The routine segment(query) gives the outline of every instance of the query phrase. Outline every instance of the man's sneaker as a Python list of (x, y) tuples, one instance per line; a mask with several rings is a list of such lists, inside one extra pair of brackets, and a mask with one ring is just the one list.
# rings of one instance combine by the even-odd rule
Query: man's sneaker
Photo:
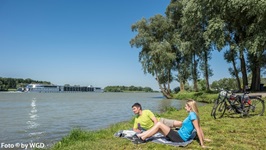
[(139, 138), (135, 133), (132, 137), (132, 140), (135, 140)]
[(142, 139), (141, 138), (141, 137), (136, 136), (138, 135), (134, 135), (133, 138), (133, 143), (135, 144), (139, 144), (147, 142), (146, 141)]

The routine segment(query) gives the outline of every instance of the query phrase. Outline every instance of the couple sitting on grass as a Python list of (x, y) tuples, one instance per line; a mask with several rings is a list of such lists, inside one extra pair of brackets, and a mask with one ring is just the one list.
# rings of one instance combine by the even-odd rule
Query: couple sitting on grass
[[(198, 109), (195, 101), (193, 100), (188, 100), (186, 103), (185, 108), (188, 113), (189, 113), (187, 118), (182, 122), (182, 121), (173, 120), (162, 118), (158, 118), (158, 120), (150, 110), (142, 110), (141, 104), (137, 103), (136, 103), (132, 106), (132, 110), (136, 116), (134, 122), (133, 130), (136, 132), (134, 140), (138, 143), (144, 143), (146, 139), (152, 136), (158, 132), (162, 133), (165, 136), (174, 142), (184, 142), (188, 141), (193, 132), (195, 128), (200, 142), (200, 146), (204, 147), (204, 140), (209, 141), (209, 139), (204, 139), (204, 135), (200, 125), (200, 122)], [(180, 128), (177, 132), (171, 129), (175, 127), (179, 127)]]

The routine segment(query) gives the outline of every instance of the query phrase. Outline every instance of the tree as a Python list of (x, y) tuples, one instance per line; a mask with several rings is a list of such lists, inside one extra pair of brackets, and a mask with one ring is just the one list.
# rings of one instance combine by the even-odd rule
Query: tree
[[(250, 71), (252, 75), (251, 86), (252, 90), (258, 90), (260, 86), (261, 72), (265, 71), (266, 64), (265, 60), (266, 38), (265, 39), (266, 30), (265, 26), (266, 22), (266, 1), (262, 0), (232, 0), (228, 1), (192, 0), (172, 0), (166, 9), (166, 16), (156, 15), (148, 19), (143, 19), (132, 25), (132, 31), (138, 32), (135, 38), (131, 39), (130, 43), (132, 47), (142, 48), (139, 54), (139, 60), (145, 73), (150, 73), (155, 77), (161, 90), (166, 97), (171, 98), (170, 84), (174, 79), (180, 83), (180, 91), (184, 91), (188, 80), (193, 79), (193, 90), (198, 92), (198, 81), (201, 81), (200, 77), (203, 75), (205, 82), (200, 82), (207, 84), (204, 86), (209, 92), (209, 79), (212, 75), (212, 70), (209, 64), (211, 57), (211, 53), (214, 49), (220, 51), (226, 47), (231, 47), (224, 55), (227, 62), (232, 64), (232, 68), (228, 68), (231, 75), (236, 78), (237, 89), (242, 89), (249, 83), (247, 75)], [(176, 71), (178, 75), (173, 75)]]
[(242, 75), (243, 89), (245, 85), (248, 85), (247, 72), (247, 61), (245, 57), (247, 55), (249, 55), (248, 61), (250, 62), (258, 59), (252, 74), (253, 74), (254, 78), (252, 85), (253, 89), (259, 86), (259, 80), (261, 66), (262, 66), (261, 62), (262, 56), (257, 57), (257, 53), (263, 54), (265, 50), (265, 45), (266, 41), (265, 37), (266, 9), (265, 11), (266, 1), (260, 0), (248, 0), (242, 1), (238, 0), (224, 1), (211, 1), (205, 0), (200, 2), (202, 2), (206, 4), (205, 11), (205, 16), (209, 18), (207, 31), (205, 33), (205, 38), (210, 40), (208, 42), (214, 42), (218, 49), (222, 49), (224, 46), (232, 44), (236, 47), (238, 54), (240, 62), (240, 66)]
[[(177, 31), (180, 38), (178, 39), (179, 43), (179, 48), (182, 53), (187, 56), (192, 60), (188, 61), (191, 63), (189, 68), (192, 70), (190, 74), (192, 78), (193, 82), (193, 87), (195, 91), (198, 91), (198, 80), (200, 76), (199, 67), (200, 66), (206, 81), (206, 90), (210, 90), (209, 85), (209, 77), (212, 76), (212, 72), (208, 63), (208, 61), (210, 58), (211, 44), (205, 44), (207, 43), (204, 37), (204, 32), (206, 31), (207, 23), (207, 19), (202, 15), (197, 15), (203, 12), (205, 6), (198, 2), (193, 0), (187, 1), (182, 1), (172, 0), (169, 6), (168, 5), (167, 13), (170, 18), (175, 25)], [(201, 66), (200, 64), (201, 61)]]
[(169, 18), (170, 22), (174, 27), (173, 32), (172, 30), (173, 36), (172, 41), (173, 45), (172, 48), (176, 55), (176, 58), (173, 64), (173, 70), (177, 71), (176, 80), (177, 81), (180, 83), (180, 91), (185, 91), (185, 86), (187, 82), (187, 81), (191, 75), (190, 69), (187, 68), (191, 68), (191, 56), (183, 51), (181, 45), (183, 44), (185, 45), (183, 41), (182, 40), (182, 22), (181, 20), (182, 16), (182, 12), (183, 6), (181, 2), (182, 1), (172, 0), (171, 1), (166, 10), (166, 16)]
[(266, 57), (266, 52), (264, 53), (263, 54), (261, 50), (260, 52), (254, 53), (256, 54), (252, 53), (249, 53), (248, 57), (249, 59), (249, 67), (252, 74), (251, 86), (250, 88), (255, 91), (260, 91), (261, 77), (261, 70), (262, 66), (265, 66), (266, 62), (265, 63)]
[(237, 65), (236, 61), (237, 57), (237, 53), (233, 46), (233, 44), (230, 46), (230, 50), (225, 52), (224, 55), (225, 60), (229, 63), (231, 62), (233, 67), (233, 68), (234, 69), (230, 68), (229, 69), (230, 74), (234, 77), (236, 77), (237, 84), (239, 92), (241, 89), (241, 87), (239, 75), (240, 69), (235, 65)]
[(200, 67), (203, 73), (203, 75), (205, 78), (204, 82), (205, 84), (205, 89), (203, 90), (210, 91), (209, 77), (213, 76), (212, 69), (210, 69), (210, 64), (209, 66), (208, 61), (210, 58), (210, 51), (203, 51), (203, 59), (202, 59)]
[(152, 17), (148, 20), (143, 18), (143, 19), (132, 25), (132, 31), (139, 33), (132, 39), (131, 39), (130, 43), (132, 47), (134, 46), (141, 49), (139, 56), (139, 61), (141, 62), (144, 73), (149, 73), (154, 76), (157, 81), (160, 88), (164, 96), (168, 98), (172, 98), (171, 93), (170, 84), (173, 80), (171, 71), (173, 62), (175, 59), (175, 54), (172, 50), (171, 43), (170, 43), (172, 35), (170, 31), (173, 30), (173, 26), (169, 22), (167, 18), (161, 15), (157, 15)]
[(50, 82), (44, 81), (36, 81), (31, 79), (11, 78), (1, 78), (0, 76), (0, 91), (8, 91), (8, 89), (16, 89), (24, 87), (28, 84), (35, 83), (47, 84), (51, 84)]

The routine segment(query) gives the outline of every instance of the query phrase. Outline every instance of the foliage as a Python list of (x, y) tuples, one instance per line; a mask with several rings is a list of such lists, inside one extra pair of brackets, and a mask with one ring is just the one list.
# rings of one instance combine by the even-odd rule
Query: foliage
[(237, 90), (238, 88), (236, 79), (230, 78), (225, 78), (221, 79), (217, 81), (213, 81), (211, 85), (211, 88), (217, 91), (218, 90), (224, 89), (227, 90)]
[(51, 84), (50, 82), (44, 81), (33, 80), (28, 78), (27, 79), (15, 78), (4, 78), (0, 77), (0, 91), (8, 91), (10, 89), (16, 89), (24, 87), (28, 84), (36, 83), (43, 84)]
[[(235, 91), (236, 92), (241, 91), (243, 90), (239, 90), (237, 80), (233, 78), (224, 78), (212, 82), (211, 87), (211, 91), (206, 91), (205, 84), (206, 81), (204, 80), (200, 80), (198, 81), (199, 85), (199, 90), (200, 94), (202, 92), (212, 93), (216, 93), (220, 90), (222, 89)], [(178, 87), (174, 88), (173, 91), (175, 93), (177, 93), (181, 95), (185, 93), (194, 93), (191, 86), (187, 85), (186, 86), (186, 91), (180, 91), (180, 88)], [(266, 90), (265, 86), (266, 86), (266, 78), (261, 78), (261, 84), (263, 84), (264, 86), (264, 91)], [(251, 79), (251, 73), (250, 75), (250, 81)], [(241, 82), (240, 84), (242, 84)], [(178, 93), (179, 92), (181, 93)]]
[(206, 80), (199, 80), (198, 84), (199, 82), (199, 90), (202, 91), (207, 91), (206, 82)]
[(130, 41), (130, 45), (142, 49), (139, 55), (139, 60), (145, 73), (149, 73), (156, 78), (161, 90), (166, 97), (171, 97), (170, 94), (171, 90), (170, 89), (170, 84), (173, 79), (171, 71), (173, 62), (176, 58), (176, 55), (172, 48), (171, 40), (173, 35), (171, 32), (174, 28), (167, 18), (161, 15), (156, 15), (148, 19), (142, 19), (136, 23), (132, 25), (131, 30), (139, 33)]
[(180, 87), (177, 87), (173, 89), (173, 92), (176, 93), (180, 92)]
[[(266, 1), (262, 0), (246, 0), (216, 1), (204, 0), (200, 1), (194, 0), (172, 0), (166, 9), (166, 16), (156, 15), (148, 19), (143, 19), (132, 25), (132, 31), (139, 33), (130, 41), (131, 45), (141, 49), (139, 55), (139, 59), (142, 64), (144, 72), (152, 74), (156, 79), (163, 93), (168, 93), (163, 90), (169, 90), (169, 83), (177, 80), (180, 84), (180, 91), (185, 91), (184, 85), (190, 80), (193, 80), (193, 91), (204, 90), (209, 91), (209, 78), (213, 75), (209, 61), (211, 58), (211, 52), (215, 50), (221, 51), (223, 49), (230, 48), (224, 55), (225, 59), (228, 63), (232, 63), (232, 68), (229, 70), (232, 76), (236, 78), (237, 82), (237, 87), (231, 87), (239, 90), (246, 85), (250, 85), (253, 90), (259, 90), (261, 72), (265, 71), (266, 65), (265, 59), (266, 57), (266, 40), (265, 36), (266, 30), (265, 26), (266, 22)], [(248, 73), (252, 74), (251, 84), (247, 80)], [(204, 76), (204, 84), (197, 82)], [(242, 84), (239, 80), (242, 79)], [(177, 75), (173, 74), (177, 72)]]
[(138, 86), (140, 87), (130, 86), (108, 86), (104, 88), (104, 91), (107, 92), (117, 92), (132, 91), (137, 91), (150, 92), (154, 92), (152, 91), (154, 90), (149, 87), (142, 87)]

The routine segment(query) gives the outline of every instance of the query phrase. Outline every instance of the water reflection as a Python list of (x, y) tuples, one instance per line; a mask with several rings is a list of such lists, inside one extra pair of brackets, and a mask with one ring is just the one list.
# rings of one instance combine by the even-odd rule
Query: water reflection
[(39, 138), (38, 137), (38, 135), (42, 134), (42, 132), (39, 132), (37, 131), (38, 127), (40, 124), (37, 122), (39, 117), (38, 114), (37, 106), (36, 102), (37, 102), (36, 98), (33, 98), (31, 102), (31, 109), (28, 115), (29, 115), (29, 120), (27, 122), (27, 129), (29, 133), (28, 135), (31, 137)]
[(39, 117), (37, 113), (38, 112), (36, 104), (36, 98), (33, 98), (31, 102), (31, 110), (29, 114), (29, 121), (27, 121), (28, 127), (26, 128), (30, 129), (34, 129), (38, 127), (40, 125), (36, 122), (38, 118)]

